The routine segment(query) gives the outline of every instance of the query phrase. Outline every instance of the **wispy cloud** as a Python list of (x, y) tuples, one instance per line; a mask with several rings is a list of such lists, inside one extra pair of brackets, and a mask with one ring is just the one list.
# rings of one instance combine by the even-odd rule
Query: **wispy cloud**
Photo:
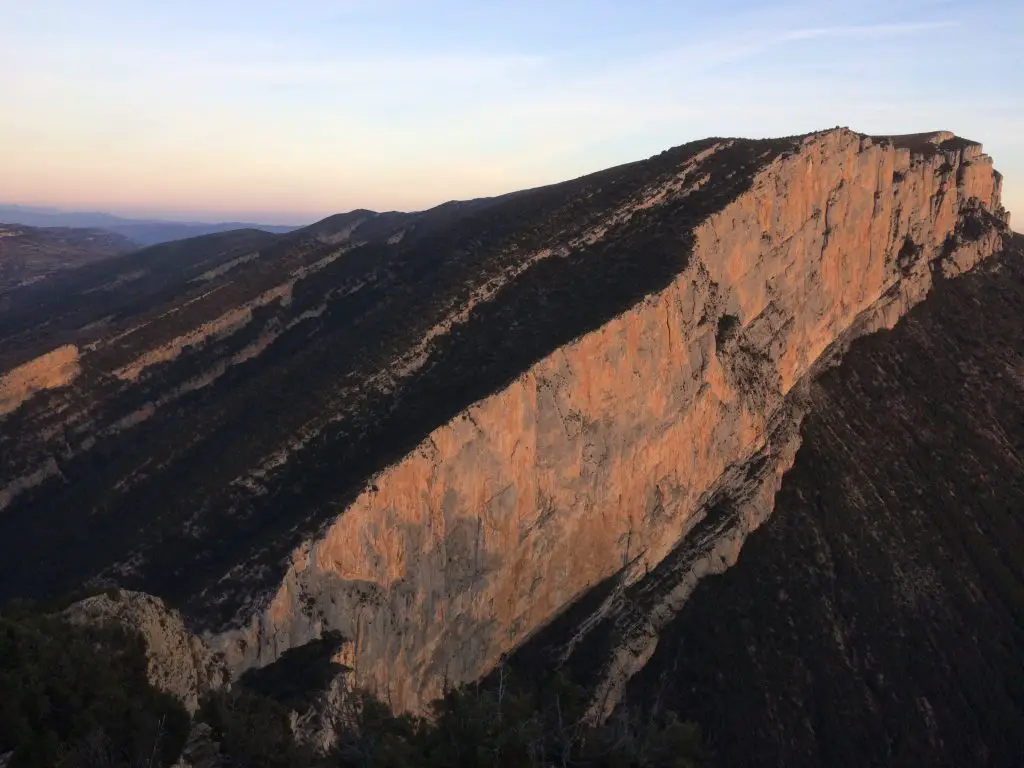
[(954, 28), (961, 26), (961, 22), (954, 20), (942, 20), (905, 23), (841, 26), (795, 29), (785, 32), (779, 40), (780, 43), (823, 38), (858, 38), (879, 39), (910, 35), (915, 35), (937, 30)]
[(799, 28), (751, 29), (744, 32), (727, 34), (711, 40), (700, 41), (663, 52), (638, 63), (634, 69), (684, 68), (687, 74), (706, 72), (726, 64), (732, 64), (796, 44), (832, 38), (882, 41), (890, 39), (917, 35), (960, 27), (961, 23), (956, 20), (942, 20), (892, 24), (830, 26)]

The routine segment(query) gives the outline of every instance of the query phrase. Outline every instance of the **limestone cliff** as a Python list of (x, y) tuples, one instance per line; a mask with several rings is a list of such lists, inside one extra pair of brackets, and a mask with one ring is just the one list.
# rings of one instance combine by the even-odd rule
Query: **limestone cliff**
[(773, 471), (736, 536), (714, 540), (727, 562), (733, 562), (744, 534), (768, 514), (779, 477), (792, 460), (793, 434), (767, 446), (788, 394), (830, 346), (857, 331), (891, 324), (930, 289), (933, 268), (965, 270), (997, 248), (1001, 232), (994, 226), (973, 242), (957, 240), (963, 220), (998, 207), (999, 183), (988, 160), (974, 144), (920, 156), (899, 145), (837, 131), (811, 137), (761, 171), (748, 192), (698, 226), (690, 264), (664, 291), (535, 364), (505, 389), (474, 405), (431, 434), (414, 453), (388, 469), (320, 536), (300, 548), (278, 594), (248, 632), (228, 635), (226, 649), (236, 665), (260, 663), (328, 628), (339, 629), (355, 643), (355, 678), (398, 707), (418, 707), (450, 684), (475, 679), (587, 589), (616, 574), (625, 586), (657, 566), (703, 516), (702, 505), (729, 469), (771, 449)]
[(979, 146), (946, 133), (875, 138), (839, 129), (780, 140), (709, 139), (564, 184), (407, 215), (357, 211), (277, 239), (241, 234), (137, 256), (75, 276), (76, 295), (104, 297), (56, 304), (56, 293), (16, 293), (5, 318), (13, 331), (0, 342), (0, 359), (13, 368), (66, 343), (81, 351), (70, 386), (32, 391), (1, 418), (0, 592), (49, 593), (79, 583), (120, 583), (161, 595), (206, 633), (236, 671), (268, 663), (332, 630), (341, 632), (354, 678), (398, 708), (418, 708), (445, 687), (484, 675), (500, 656), (549, 635), (562, 660), (587, 643), (606, 651), (592, 673), (597, 712), (609, 711), (701, 574), (726, 568), (749, 532), (768, 515), (779, 479), (793, 459), (807, 381), (851, 337), (893, 323), (928, 292), (936, 274), (959, 274), (998, 248), (1005, 231), (997, 174)]

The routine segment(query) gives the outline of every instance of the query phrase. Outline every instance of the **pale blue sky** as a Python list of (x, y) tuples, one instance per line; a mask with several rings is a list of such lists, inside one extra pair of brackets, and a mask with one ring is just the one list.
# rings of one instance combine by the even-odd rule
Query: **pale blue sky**
[(0, 0), (0, 201), (209, 219), (238, 218), (297, 223), (351, 208), (419, 209), (450, 199), (487, 195), (569, 178), (709, 135), (782, 136), (841, 124), (872, 133), (949, 129), (982, 142), (1006, 176), (1005, 202), (1024, 217), (1024, 3), (1020, 0), (795, 0), (788, 2), (653, 0), (290, 0), (175, 0)]

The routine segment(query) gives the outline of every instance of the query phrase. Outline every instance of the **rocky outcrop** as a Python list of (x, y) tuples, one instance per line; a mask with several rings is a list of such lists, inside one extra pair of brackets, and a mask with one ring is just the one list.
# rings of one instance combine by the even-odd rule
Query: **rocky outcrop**
[(180, 758), (173, 768), (219, 768), (229, 765), (228, 759), (221, 754), (220, 744), (216, 741), (211, 727), (204, 723), (195, 723), (191, 729)]
[(229, 683), (229, 673), (221, 660), (197, 637), (187, 630), (180, 614), (166, 607), (160, 599), (142, 593), (114, 590), (109, 593), (87, 598), (70, 606), (64, 613), (71, 622), (98, 624), (112, 623), (139, 634), (146, 643), (149, 681), (154, 687), (178, 698), (191, 714), (195, 713), (204, 694)]
[[(0, 422), (7, 485), (52, 463), (58, 470), (11, 498), (0, 522), (0, 590), (45, 594), (78, 583), (122, 583), (163, 596), (203, 629), (235, 671), (266, 664), (332, 630), (348, 640), (353, 679), (398, 708), (419, 708), (447, 685), (477, 678), (507, 652), (558, 627), (568, 605), (597, 603), (598, 612), (560, 638), (562, 660), (592, 646), (606, 649), (594, 683), (599, 713), (612, 707), (698, 579), (733, 562), (744, 537), (767, 516), (780, 477), (792, 461), (807, 382), (832, 353), (858, 334), (892, 324), (927, 293), (936, 275), (962, 272), (997, 249), (1005, 231), (997, 175), (979, 146), (946, 134), (875, 138), (840, 129), (773, 141), (709, 139), (575, 181), (486, 201), (449, 205), (415, 216), (354, 212), (252, 249), (249, 239), (204, 241), (173, 260), (157, 254), (87, 278), (111, 297), (101, 318), (93, 304), (68, 305), (42, 325), (35, 295), (13, 305), (14, 335), (0, 342), (0, 358), (23, 359), (58, 332), (85, 351), (73, 386), (36, 393)], [(116, 285), (139, 270), (145, 307)]]

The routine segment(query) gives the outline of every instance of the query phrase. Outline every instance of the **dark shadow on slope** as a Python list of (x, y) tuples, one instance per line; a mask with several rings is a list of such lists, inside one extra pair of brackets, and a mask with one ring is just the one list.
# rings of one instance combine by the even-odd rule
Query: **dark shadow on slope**
[(344, 666), (334, 661), (344, 642), (344, 638), (338, 632), (327, 632), (321, 638), (286, 651), (274, 662), (263, 667), (248, 669), (238, 681), (242, 686), (256, 693), (269, 698), (290, 709), (303, 713), (316, 704), (317, 699), (344, 670)]

